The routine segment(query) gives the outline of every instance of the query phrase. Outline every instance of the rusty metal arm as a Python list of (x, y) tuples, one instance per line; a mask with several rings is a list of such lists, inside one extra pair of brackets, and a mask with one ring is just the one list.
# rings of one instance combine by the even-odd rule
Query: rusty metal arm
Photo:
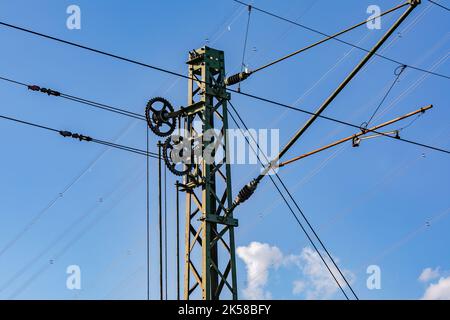
[[(341, 139), (329, 144), (309, 152), (277, 164), (274, 165), (274, 167), (282, 167), (286, 165), (297, 161), (318, 153), (320, 152), (341, 144), (348, 141), (353, 140), (359, 137), (366, 135), (367, 133), (374, 132), (379, 129), (402, 120), (410, 117), (420, 113), (423, 113), (433, 107), (432, 104), (424, 107), (404, 115), (372, 127), (367, 129), (362, 129), (362, 131), (358, 133), (352, 135)], [(389, 133), (384, 133), (376, 132), (376, 134), (382, 136), (391, 134), (395, 132), (393, 131)]]
[[(420, 2), (420, 0), (408, 0), (409, 6), (391, 27), (366, 55), (359, 63), (341, 83), (335, 90), (322, 104), (316, 111), (294, 135), (288, 143), (283, 148), (275, 159), (273, 159), (271, 163), (278, 163), (279, 161), (316, 120), (319, 118), (322, 113), (335, 99), (341, 92), (367, 63), (371, 58), (403, 21), (407, 18)], [(268, 165), (264, 171), (255, 179), (259, 182), (271, 169), (271, 165)]]
[(276, 162), (277, 164), (283, 156), (318, 118), (320, 117), (322, 113), (333, 101), (375, 54), (378, 50), (395, 31), (398, 27), (412, 12), (421, 2), (421, 0), (406, 0), (409, 6), (382, 37), (372, 48), (349, 74), (339, 85), (334, 91), (322, 104), (316, 111), (298, 131), (294, 135), (275, 158), (266, 167), (260, 175), (251, 181), (242, 188), (233, 202), (232, 206), (228, 210), (228, 212), (232, 212), (236, 207), (249, 199), (255, 191), (260, 182), (268, 173)]
[(246, 79), (251, 75), (255, 73), (294, 56), (308, 50), (337, 37), (348, 32), (353, 30), (365, 24), (369, 21), (377, 19), (408, 5), (408, 2), (405, 2), (390, 9), (368, 20), (367, 19), (343, 30), (336, 33), (304, 47), (296, 51), (291, 53), (271, 62), (257, 68), (253, 70), (241, 72), (226, 78), (224, 83), (228, 86), (236, 84)]
[(374, 20), (379, 18), (385, 15), (395, 11), (409, 4), (405, 2), (390, 9), (368, 20), (367, 19), (359, 23), (354, 25), (334, 34), (324, 38), (316, 42), (298, 50), (271, 62), (256, 69), (251, 71), (251, 73), (254, 73), (264, 69), (298, 54), (337, 37), (341, 35), (357, 28), (363, 25), (367, 24), (368, 21)]

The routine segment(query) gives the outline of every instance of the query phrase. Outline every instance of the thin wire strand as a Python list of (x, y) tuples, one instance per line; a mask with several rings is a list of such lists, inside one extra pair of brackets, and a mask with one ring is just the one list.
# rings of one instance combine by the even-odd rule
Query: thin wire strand
[(99, 103), (88, 100), (73, 96), (65, 94), (61, 94), (61, 96), (60, 97), (68, 100), (87, 105), (100, 109), (104, 110), (125, 116), (144, 121), (146, 121), (145, 116), (132, 112), (122, 109)]
[[(149, 191), (150, 187), (149, 178), (149, 157), (146, 157), (146, 237), (147, 255), (146, 253), (147, 271), (147, 300), (150, 300), (150, 222)], [(146, 149), (147, 155), (149, 152), (149, 128), (150, 127), (146, 126)]]
[(374, 20), (382, 17), (403, 7), (407, 5), (407, 3), (402, 4), (383, 12), (376, 17), (372, 17), (370, 20), (366, 20), (343, 30), (336, 33), (332, 35), (326, 37), (318, 41), (313, 43), (293, 52), (266, 64), (259, 67), (252, 71), (252, 73), (255, 73), (265, 69), (278, 63), (304, 52), (335, 38), (358, 28), (363, 25), (367, 24), (368, 21)]
[[(318, 118), (324, 119), (333, 122), (348, 126), (359, 129), (362, 127), (345, 121), (330, 117), (303, 109), (288, 105), (271, 99), (265, 98), (248, 93), (227, 88), (229, 91), (240, 94), (247, 97), (264, 102), (280, 107), (310, 115), (317, 115)], [(386, 137), (394, 138), (399, 141), (401, 141), (430, 149), (436, 151), (445, 153), (450, 154), (450, 151), (441, 148), (428, 145), (418, 142), (401, 138), (397, 138), (387, 135)], [(4, 77), (0, 77), (0, 79), (8, 82), (22, 85), (29, 86), (21, 82)], [(76, 102), (80, 102), (83, 100), (88, 101), (85, 99), (80, 98), (81, 100)], [(190, 78), (185, 76), (179, 75), (185, 78)], [(383, 134), (378, 132), (374, 133)]]
[(15, 118), (10, 117), (2, 115), (0, 115), (0, 118), (7, 120), (34, 127), (38, 128), (43, 129), (54, 132), (59, 133), (59, 130), (49, 127), (26, 121)]
[[(343, 289), (340, 283), (337, 279), (326, 261), (320, 252), (298, 217), (293, 210), (286, 199), (274, 180), (270, 174), (269, 177), (276, 188), (282, 197), (297, 222), (305, 234), (323, 262), (339, 287), (348, 301), (349, 298)], [(321, 245), (336, 268), (339, 272), (349, 288), (350, 288), (356, 299), (359, 299), (351, 287), (351, 286), (337, 265), (332, 257), (315, 231), (307, 218), (302, 211), (282, 180), (280, 176), (274, 171), (275, 175), (282, 185), (294, 203), (304, 219)], [(230, 106), (240, 120), (244, 127), (248, 132), (248, 128), (243, 120), (230, 101)], [(258, 161), (264, 166), (264, 165), (260, 159), (258, 154), (248, 140), (249, 139), (245, 136), (247, 142), (257, 157)], [(269, 161), (266, 156), (261, 150), (258, 143), (251, 134), (250, 135), (255, 143), (257, 147), (261, 152), (267, 161)], [(242, 130), (233, 115), (229, 113), (233, 121), (242, 133)]]
[(148, 153), (144, 150), (132, 147), (119, 144), (113, 143), (107, 141), (96, 139), (92, 139), (92, 142), (96, 143), (113, 147), (122, 150), (142, 155), (157, 159), (160, 158), (155, 153), (151, 152)]
[(164, 296), (163, 275), (163, 240), (162, 235), (163, 231), (162, 222), (162, 185), (161, 187), (162, 181), (162, 177), (161, 162), (162, 164), (161, 155), (161, 143), (162, 142), (158, 141), (158, 153), (159, 157), (158, 166), (158, 216), (159, 238), (159, 270), (160, 300), (163, 300)]
[[(60, 93), (59, 97), (72, 101), (88, 105), (93, 107), (112, 112), (119, 114), (137, 119), (146, 121), (145, 116), (125, 109), (114, 107), (113, 106), (83, 98), (61, 92)], [(1, 76), (0, 75), (0, 80), (1, 80), (18, 85), (29, 88), (29, 84), (24, 83), (16, 80)]]
[[(248, 7), (248, 15), (246, 29), (245, 33), (243, 51), (242, 55), (241, 68), (241, 72), (243, 72), (245, 67), (245, 57), (247, 45), (249, 30), (250, 23), (251, 17), (252, 6), (250, 4)], [(238, 91), (240, 91), (241, 87), (241, 82), (239, 82), (238, 87)]]
[[(52, 208), (57, 201), (63, 199), (63, 197), (74, 185), (78, 183), (81, 179), (106, 153), (110, 149), (105, 148), (87, 165), (74, 178), (59, 192), (55, 196), (47, 205), (43, 208), (25, 225), (23, 229), (14, 236), (0, 251), (0, 257), (16, 243), (21, 239), (23, 235), (31, 229), (37, 222), (41, 220), (44, 215)], [(120, 135), (121, 136), (130, 128), (130, 124)]]
[[(323, 36), (331, 37), (331, 35), (297, 22), (262, 9), (254, 6), (252, 6), (253, 9), (265, 14), (286, 22), (290, 23), (297, 26)], [(427, 73), (450, 80), (450, 76), (438, 73), (428, 70), (411, 65), (401, 62), (397, 60), (378, 53), (375, 53), (374, 55), (381, 58), (399, 65), (406, 65), (410, 68), (419, 71)], [(366, 52), (370, 52), (370, 50), (362, 47), (341, 39), (335, 37), (333, 39), (342, 43), (353, 47)], [(231, 0), (237, 3), (247, 6), (248, 4), (244, 2), (237, 0)]]
[(428, 0), (428, 2), (432, 3), (432, 4), (437, 6), (447, 11), (450, 11), (450, 8), (447, 7), (441, 4), (431, 0)]
[(22, 86), (28, 87), (28, 85), (24, 83), (11, 79), (4, 77), (0, 76), (0, 79), (4, 81), (8, 82)]
[(406, 125), (402, 127), (399, 129), (397, 130), (399, 131), (403, 131), (403, 130), (408, 128), (414, 124), (423, 114), (421, 113), (419, 114)]
[(167, 238), (168, 240), (167, 233), (167, 166), (164, 166), (164, 245), (165, 273), (165, 300), (168, 300), (168, 263), (167, 265), (168, 259), (168, 247)]
[[(272, 100), (260, 97), (247, 93), (240, 92), (244, 95), (250, 97), (281, 107), (292, 110), (311, 115), (316, 115), (316, 113), (295, 107)], [(450, 151), (442, 148), (433, 146), (407, 139), (403, 138), (398, 138), (387, 135), (385, 135), (381, 132), (375, 131), (370, 131), (399, 141), (400, 141), (430, 149), (448, 154), (450, 154)], [(357, 125), (341, 120), (322, 115), (317, 115), (318, 118), (325, 119), (337, 123), (358, 129), (358, 130), (362, 127)]]
[[(395, 78), (391, 85), (385, 94), (367, 122), (365, 122), (365, 128), (367, 128), (380, 108), (383, 104), (396, 84), (397, 84), (400, 77), (403, 72), (406, 68), (406, 66), (400, 66), (394, 71), (395, 77)], [(398, 73), (397, 71), (398, 69)]]
[[(104, 145), (119, 149), (130, 152), (146, 156), (153, 158), (158, 159), (158, 155), (157, 157), (153, 152), (146, 153), (146, 151), (132, 147), (127, 146), (114, 143), (107, 141), (96, 139), (92, 139), (92, 142), (95, 143)], [(3, 119), (30, 126), (50, 131), (55, 132), (59, 134), (60, 130), (30, 122), (2, 115), (0, 115), (0, 119)]]
[(179, 246), (180, 242), (179, 217), (179, 183), (177, 179), (176, 184), (176, 271), (177, 285), (176, 287), (177, 293), (176, 292), (177, 300), (180, 300), (180, 244)]
[[(314, 242), (294, 211), (282, 192), (270, 174), (269, 177), (275, 187), (280, 195), (287, 206), (292, 215), (308, 239), (319, 256), (336, 283), (347, 300), (349, 300), (349, 298), (345, 291), (340, 284), (336, 277), (319, 251)], [(248, 140), (247, 136), (243, 136), (257, 157), (259, 162), (262, 163), (258, 155)], [(239, 129), (239, 125), (232, 114), (229, 111), (229, 114), (236, 125)], [(242, 133), (242, 128), (241, 131)]]
[[(22, 275), (23, 275), (30, 266), (35, 266), (38, 260), (50, 251), (55, 244), (60, 244), (66, 235), (73, 231), (75, 227), (88, 218), (92, 216), (92, 212), (97, 209), (102, 202), (97, 202), (93, 207), (85, 212), (82, 216), (78, 217), (76, 221), (70, 225), (39, 254), (34, 257), (30, 262), (26, 264), (19, 270), (6, 282), (4, 284), (0, 290), (1, 291), (10, 286), (13, 281), (18, 279)], [(95, 218), (82, 228), (69, 242), (53, 255), (53, 259), (57, 261), (62, 255), (66, 253), (68, 249), (72, 246), (87, 232), (97, 223), (107, 215), (115, 205), (121, 201), (129, 191), (125, 191), (118, 194), (119, 199), (116, 199), (110, 209), (98, 213)], [(34, 273), (16, 290), (7, 299), (13, 299), (29, 286), (31, 282), (32, 282), (48, 268), (52, 264), (44, 264), (42, 268), (39, 269)], [(117, 187), (104, 194), (102, 198), (106, 200), (113, 196), (113, 195), (119, 187)], [(126, 182), (127, 177), (123, 177), (121, 182)], [(136, 187), (136, 182), (131, 187)], [(123, 185), (120, 182), (118, 185)]]

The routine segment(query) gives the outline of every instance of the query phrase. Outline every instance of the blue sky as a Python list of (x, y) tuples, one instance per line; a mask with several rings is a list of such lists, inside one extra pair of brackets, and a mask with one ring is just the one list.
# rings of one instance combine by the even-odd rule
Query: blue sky
[[(2, 138), (0, 223), (0, 250), (6, 246), (38, 215), (37, 221), (0, 256), (0, 299), (142, 299), (146, 297), (145, 272), (145, 158), (93, 144), (64, 139), (58, 135), (1, 120), (0, 128)], [(331, 252), (343, 268), (352, 274), (354, 289), (362, 299), (416, 299), (422, 297), (428, 285), (439, 280), (435, 277), (424, 283), (417, 280), (423, 269), (440, 267), (439, 276), (445, 280), (450, 266), (448, 248), (450, 167), (448, 155), (390, 139), (379, 138), (363, 142), (359, 149), (347, 145), (326, 151), (280, 170), (280, 174)], [(239, 70), (246, 22), (246, 9), (230, 0), (214, 1), (1, 1), (0, 20), (187, 74), (187, 51), (207, 44), (225, 51), (228, 74)], [(142, 113), (148, 99), (158, 95), (166, 97), (176, 106), (185, 104), (188, 83), (184, 80), (1, 27), (0, 75)], [(305, 299), (306, 290), (293, 294), (294, 281), (306, 282), (312, 290), (315, 284), (307, 274), (302, 256), (309, 244), (268, 180), (263, 182), (253, 198), (235, 211), (241, 225), (236, 232), (237, 246), (249, 248), (252, 242), (265, 244), (285, 257), (294, 256), (299, 263), (281, 263), (267, 267), (268, 279), (259, 288), (275, 299)], [(251, 77), (242, 84), (242, 90), (313, 111), (334, 89), (364, 54), (343, 44), (331, 41)], [(145, 149), (145, 123), (31, 91), (1, 82), (2, 114)], [(382, 122), (429, 104), (435, 107), (403, 132), (403, 137), (449, 149), (450, 145), (448, 80), (407, 69), (382, 107), (376, 122)], [(412, 65), (450, 75), (448, 59), (450, 35), (448, 13), (424, 1), (381, 49), (383, 54)], [(287, 1), (256, 0), (255, 5), (329, 33), (339, 30), (367, 18), (366, 7), (375, 3), (385, 10), (401, 2), (354, 0), (335, 2), (321, 0)], [(395, 64), (375, 57), (326, 110), (326, 115), (357, 124), (367, 120), (394, 79)], [(318, 40), (320, 36), (254, 11), (251, 20), (246, 63), (252, 68)], [(283, 145), (307, 118), (304, 114), (284, 110), (272, 105), (234, 94), (231, 99), (250, 128), (280, 128), (280, 141)], [(294, 156), (354, 133), (354, 129), (319, 119), (285, 157)], [(157, 298), (157, 162), (151, 159), (151, 298)], [(174, 177), (168, 173), (169, 298), (175, 298)], [(364, 27), (347, 34), (341, 38), (368, 48), (376, 42), (401, 12), (397, 12), (382, 19), (382, 30), (369, 30)], [(232, 169), (234, 193), (259, 171), (258, 165), (235, 165)], [(82, 291), (66, 290), (66, 266), (78, 264), (82, 271)], [(380, 265), (382, 273), (382, 290), (368, 290), (366, 286), (366, 267), (372, 264)], [(81, 30), (67, 30), (66, 25), (66, 7), (72, 4), (80, 5), (82, 15)], [(241, 297), (248, 284), (245, 262), (238, 258), (238, 281)], [(85, 168), (89, 168), (44, 214), (39, 215)], [(151, 135), (150, 146), (156, 152), (156, 137)], [(329, 293), (328, 298), (342, 298), (337, 291)]]

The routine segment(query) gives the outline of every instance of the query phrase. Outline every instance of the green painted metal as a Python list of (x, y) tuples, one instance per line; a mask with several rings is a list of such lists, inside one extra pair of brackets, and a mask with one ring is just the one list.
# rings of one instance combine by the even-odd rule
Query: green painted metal
[[(237, 290), (234, 229), (239, 223), (227, 209), (232, 206), (231, 173), (230, 165), (225, 161), (228, 154), (227, 131), (228, 126), (227, 109), (227, 101), (231, 98), (224, 85), (225, 73), (224, 52), (206, 46), (189, 53), (188, 103), (184, 120), (184, 129), (188, 131), (192, 137), (201, 137), (212, 128), (221, 134), (209, 141), (204, 141), (204, 147), (208, 149), (211, 143), (218, 143), (223, 152), (223, 158), (210, 163), (203, 159), (195, 165), (193, 172), (185, 177), (182, 189), (186, 194), (185, 265), (184, 288), (184, 296), (186, 300), (198, 298), (206, 300), (238, 299)], [(194, 121), (201, 121), (201, 132), (197, 132), (194, 126)]]

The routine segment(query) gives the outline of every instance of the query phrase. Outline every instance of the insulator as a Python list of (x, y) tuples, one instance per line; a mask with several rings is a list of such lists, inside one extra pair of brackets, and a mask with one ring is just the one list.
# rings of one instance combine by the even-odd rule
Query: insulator
[(255, 178), (254, 180), (253, 180), (242, 188), (239, 192), (233, 203), (234, 207), (244, 202), (250, 198), (256, 189), (258, 182)]
[(76, 133), (74, 133), (73, 135), (72, 133), (72, 138), (77, 139), (81, 141), (92, 141), (92, 138), (91, 137)]
[(88, 142), (93, 140), (91, 137), (76, 133), (73, 133), (69, 131), (64, 131), (62, 130), (58, 132), (64, 137), (69, 137), (80, 140), (81, 141), (88, 141)]
[(60, 96), (61, 94), (60, 92), (50, 89), (45, 88), (41, 88), (40, 91), (43, 93), (45, 93), (49, 95), (49, 96), (53, 95), (51, 96)]
[(62, 130), (58, 132), (64, 137), (70, 137), (72, 136), (72, 132), (68, 131), (64, 131)]
[(34, 91), (40, 91), (40, 92), (48, 94), (50, 96), (59, 96), (62, 94), (58, 91), (52, 90), (53, 89), (42, 88), (36, 85), (27, 85), (28, 89)]
[(224, 82), (227, 86), (233, 85), (238, 83), (248, 78), (251, 74), (250, 72), (241, 72), (226, 78)]
[(28, 89), (34, 91), (40, 91), (40, 87), (36, 85), (28, 85)]

